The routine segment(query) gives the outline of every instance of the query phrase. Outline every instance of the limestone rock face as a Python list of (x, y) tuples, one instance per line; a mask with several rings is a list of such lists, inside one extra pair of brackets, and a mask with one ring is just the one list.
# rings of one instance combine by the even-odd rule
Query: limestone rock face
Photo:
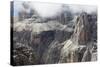
[(77, 42), (77, 44), (84, 45), (88, 44), (86, 43), (89, 42), (91, 38), (91, 34), (90, 23), (88, 20), (88, 17), (86, 13), (82, 13), (76, 20), (76, 22), (74, 32), (71, 39), (72, 39), (72, 40)]
[[(88, 14), (83, 12), (80, 16), (78, 16), (76, 21), (75, 24), (76, 22), (74, 32), (69, 40), (64, 43), (65, 44), (63, 48), (61, 50), (61, 58), (60, 56), (61, 60), (58, 62), (73, 62), (86, 61), (90, 61), (94, 58), (92, 57), (93, 55), (93, 51), (94, 51), (93, 47), (96, 45), (93, 43), (95, 41), (92, 41), (92, 37), (91, 28), (92, 27), (91, 24), (93, 22), (89, 22), (88, 18), (89, 20)], [(97, 58), (96, 55), (95, 58)]]

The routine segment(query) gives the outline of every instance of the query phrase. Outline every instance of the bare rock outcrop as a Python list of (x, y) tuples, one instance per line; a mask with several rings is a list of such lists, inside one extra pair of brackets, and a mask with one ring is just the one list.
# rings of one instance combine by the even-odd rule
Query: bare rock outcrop
[[(89, 22), (88, 18), (89, 18), (87, 13), (84, 13), (84, 12), (77, 18), (76, 22), (74, 32), (70, 39), (63, 44), (65, 44), (61, 51), (61, 56), (59, 62), (79, 62), (83, 61), (83, 62), (87, 61), (91, 61), (93, 58), (92, 56), (93, 54), (94, 49), (93, 48), (95, 45), (92, 40), (92, 36), (91, 29), (92, 26), (91, 25), (92, 22)], [(97, 58), (96, 55), (94, 58)]]

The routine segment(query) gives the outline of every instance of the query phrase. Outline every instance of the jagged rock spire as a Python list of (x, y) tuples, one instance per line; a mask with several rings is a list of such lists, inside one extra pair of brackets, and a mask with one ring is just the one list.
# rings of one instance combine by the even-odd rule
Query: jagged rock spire
[(73, 62), (86, 61), (90, 61), (91, 60), (90, 56), (91, 56), (90, 50), (88, 46), (90, 41), (92, 40), (90, 40), (91, 38), (91, 33), (90, 26), (91, 28), (90, 23), (88, 20), (88, 14), (84, 12), (80, 14), (77, 18), (75, 24), (75, 28), (73, 33), (70, 39), (66, 41), (64, 46), (61, 51), (61, 57), (59, 62)]
[(88, 20), (88, 14), (84, 12), (80, 14), (80, 17), (79, 15), (77, 19), (76, 19), (74, 32), (71, 38), (75, 43), (76, 41), (76, 44), (85, 45), (86, 45), (86, 43), (90, 40), (91, 36), (90, 29), (90, 22)]

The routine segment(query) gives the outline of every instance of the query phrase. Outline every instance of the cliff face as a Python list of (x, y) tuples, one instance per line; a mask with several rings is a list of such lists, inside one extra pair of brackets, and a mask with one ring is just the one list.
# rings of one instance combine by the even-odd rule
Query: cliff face
[[(98, 50), (94, 49), (97, 45), (95, 43), (93, 40), (93, 36), (92, 38), (93, 33), (90, 31), (94, 31), (90, 28), (92, 28), (91, 23), (93, 22), (89, 22), (88, 18), (89, 20), (88, 14), (84, 13), (83, 13), (77, 18), (75, 24), (76, 22), (74, 32), (69, 40), (64, 43), (65, 44), (63, 48), (61, 50), (61, 58), (60, 62), (74, 62), (89, 61), (93, 61), (92, 59), (94, 58), (95, 59), (94, 62), (97, 58), (96, 56), (96, 52), (93, 52)], [(95, 54), (95, 58), (94, 56), (93, 58), (93, 54)], [(93, 23), (95, 23), (94, 21)]]
[[(91, 61), (96, 61), (97, 59), (97, 35), (97, 21), (94, 15), (90, 15), (84, 12), (78, 16), (74, 22), (70, 22), (66, 24), (65, 25), (60, 22), (54, 20), (50, 20), (44, 23), (40, 20), (40, 18), (36, 18), (36, 19), (34, 17), (26, 20), (14, 23), (13, 28), (13, 43), (14, 47), (13, 50), (13, 54), (12, 56), (14, 60), (14, 65), (18, 65), (35, 64), (43, 64), (60, 63), (74, 62)], [(39, 23), (37, 20), (39, 19)], [(33, 19), (34, 19), (36, 20), (32, 20)]]

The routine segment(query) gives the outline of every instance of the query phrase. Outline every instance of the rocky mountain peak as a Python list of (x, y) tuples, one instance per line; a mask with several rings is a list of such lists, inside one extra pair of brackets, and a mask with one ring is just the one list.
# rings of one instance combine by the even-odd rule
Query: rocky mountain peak
[(75, 42), (77, 42), (77, 44), (84, 45), (86, 45), (87, 42), (90, 41), (91, 37), (91, 33), (90, 26), (91, 28), (90, 23), (88, 20), (88, 14), (84, 12), (80, 14), (77, 18), (75, 23), (75, 27), (74, 32), (72, 36), (72, 40)]

